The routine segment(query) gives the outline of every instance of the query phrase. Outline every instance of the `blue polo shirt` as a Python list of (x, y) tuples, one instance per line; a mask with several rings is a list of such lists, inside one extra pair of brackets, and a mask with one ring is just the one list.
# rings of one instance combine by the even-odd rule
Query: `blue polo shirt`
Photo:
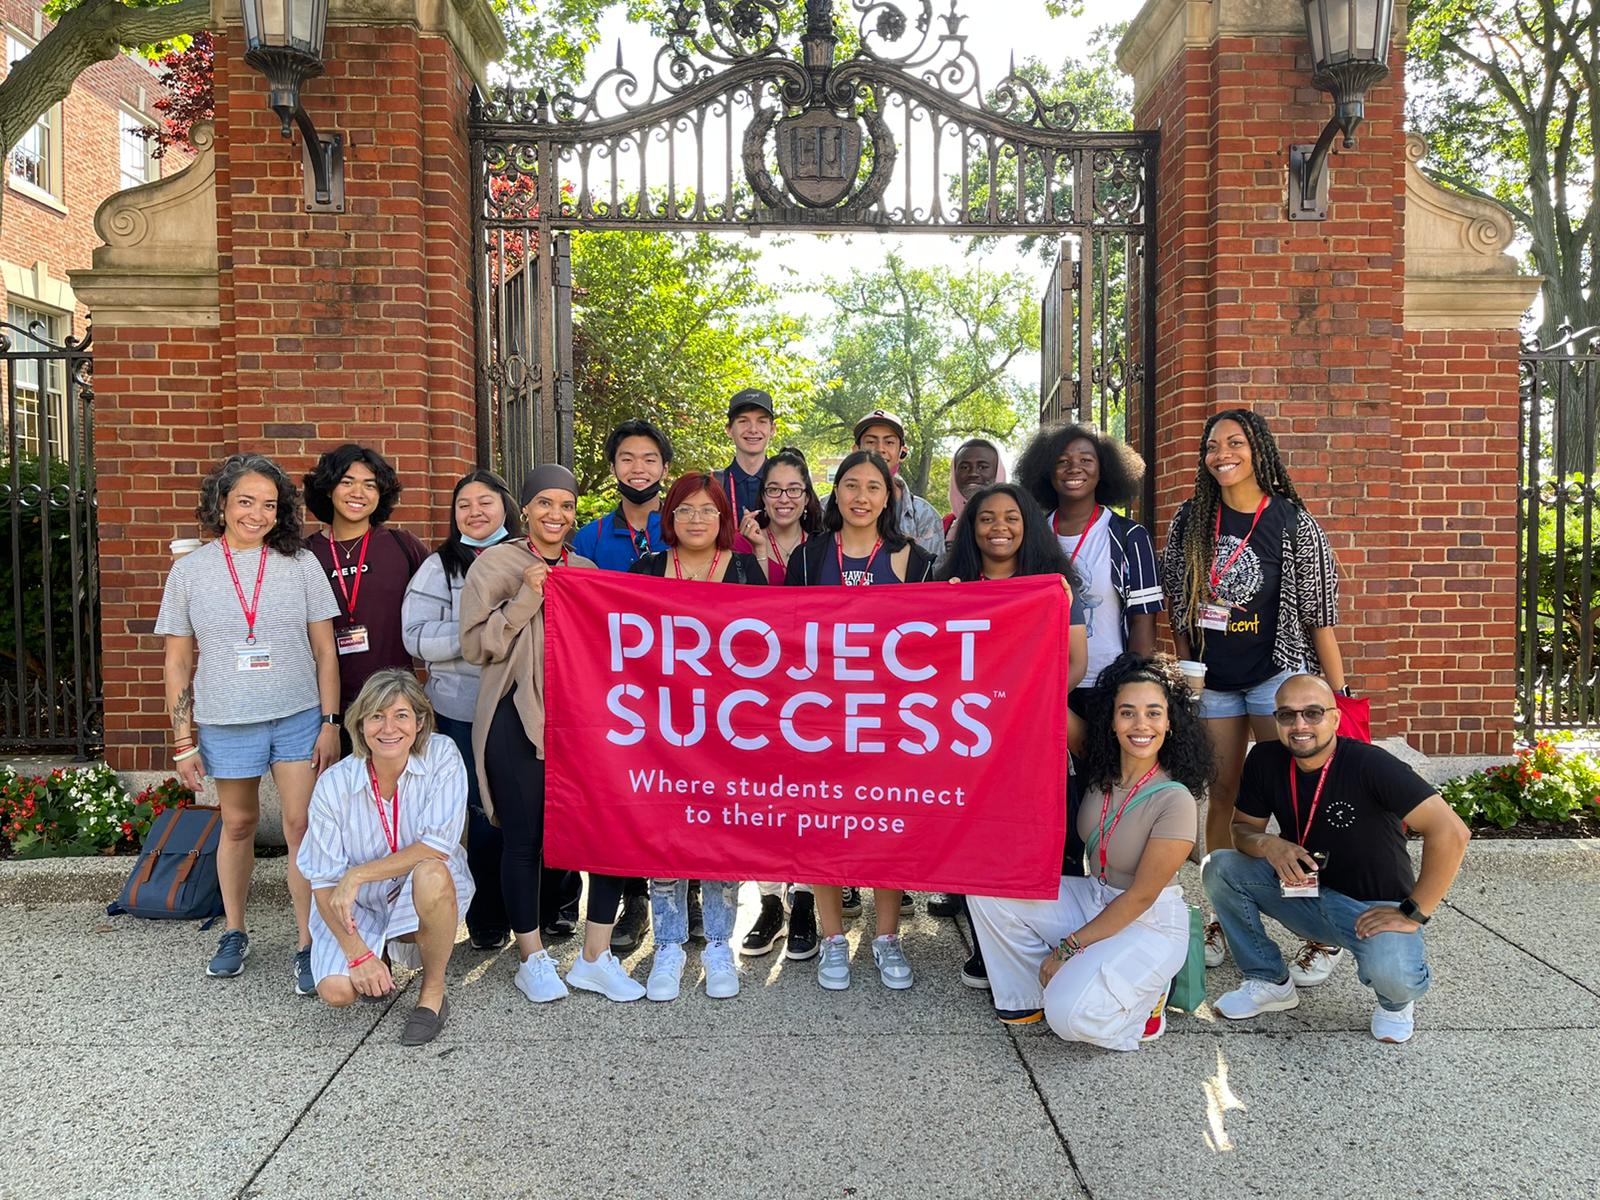
[(735, 533), (747, 512), (761, 512), (762, 504), (760, 475), (747, 475), (735, 461), (719, 473), (719, 479), (735, 510)]
[[(640, 556), (632, 532), (619, 508), (604, 516), (592, 521), (578, 530), (573, 538), (572, 547), (574, 552), (593, 561), (603, 570), (627, 571)], [(654, 511), (648, 515), (647, 528), (651, 552), (668, 548), (661, 536), (660, 512)]]

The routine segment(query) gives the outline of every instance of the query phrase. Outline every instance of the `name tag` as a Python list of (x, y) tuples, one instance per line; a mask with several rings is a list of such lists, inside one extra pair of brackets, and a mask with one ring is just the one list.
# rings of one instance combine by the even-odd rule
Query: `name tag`
[(1283, 898), (1317, 898), (1319, 894), (1319, 883), (1315, 878), (1302, 885), (1292, 885), (1280, 881), (1280, 890)]
[(1227, 631), (1230, 614), (1230, 609), (1227, 605), (1213, 604), (1206, 604), (1201, 606), (1199, 624), (1202, 629), (1217, 631)]
[(365, 652), (369, 649), (369, 636), (366, 626), (355, 625), (336, 631), (337, 651), (340, 656)]
[(235, 644), (236, 662), (236, 670), (241, 672), (270, 670), (272, 665), (270, 645), (265, 643), (246, 644), (241, 642)]

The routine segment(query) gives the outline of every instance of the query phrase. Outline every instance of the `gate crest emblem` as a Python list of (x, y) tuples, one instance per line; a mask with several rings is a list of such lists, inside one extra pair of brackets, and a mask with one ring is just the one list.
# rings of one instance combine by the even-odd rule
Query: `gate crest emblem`
[(825, 109), (811, 109), (797, 116), (787, 117), (778, 122), (775, 129), (776, 155), (784, 183), (792, 195), (804, 205), (814, 208), (830, 208), (851, 192), (859, 172), (863, 135), (859, 119), (840, 116)]

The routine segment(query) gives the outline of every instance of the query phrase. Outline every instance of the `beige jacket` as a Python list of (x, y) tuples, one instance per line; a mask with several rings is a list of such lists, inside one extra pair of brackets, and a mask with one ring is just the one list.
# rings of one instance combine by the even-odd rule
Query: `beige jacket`
[[(463, 657), (483, 668), (473, 725), (473, 745), (484, 813), (493, 821), (494, 809), (486, 768), (485, 741), (497, 707), (506, 694), (516, 687), (515, 703), (527, 736), (541, 759), (544, 754), (544, 652), (543, 597), (527, 587), (522, 574), (537, 559), (524, 540), (493, 546), (478, 557), (466, 576), (460, 603), (460, 634)], [(570, 553), (565, 566), (598, 569), (593, 561)]]

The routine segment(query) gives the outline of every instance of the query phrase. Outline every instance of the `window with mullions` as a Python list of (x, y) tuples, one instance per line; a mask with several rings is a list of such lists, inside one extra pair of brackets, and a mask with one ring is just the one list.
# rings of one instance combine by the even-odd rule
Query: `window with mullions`
[[(65, 455), (66, 421), (65, 362), (59, 357), (35, 358), (10, 358), (10, 401), (0, 413), (0, 424), (8, 424), (15, 412), (15, 452), (21, 455), (36, 456), (41, 452), (41, 432), (47, 439), (52, 458)], [(10, 353), (50, 352), (62, 344), (66, 329), (64, 317), (8, 302), (6, 320), (12, 328), (4, 331), (11, 343)], [(12, 431), (7, 427), (0, 455), (9, 456), (13, 449)], [(41, 430), (41, 417), (46, 425)]]
[(134, 114), (123, 109), (120, 113), (120, 151), (121, 185), (124, 189), (146, 183), (157, 177), (152, 140), (145, 132), (150, 124)]
[[(8, 156), (7, 172), (12, 183), (60, 200), (62, 192), (61, 133), (62, 106), (57, 104), (49, 107), (18, 140)], [(7, 34), (6, 44), (8, 68), (30, 52), (31, 46), (14, 35)]]

